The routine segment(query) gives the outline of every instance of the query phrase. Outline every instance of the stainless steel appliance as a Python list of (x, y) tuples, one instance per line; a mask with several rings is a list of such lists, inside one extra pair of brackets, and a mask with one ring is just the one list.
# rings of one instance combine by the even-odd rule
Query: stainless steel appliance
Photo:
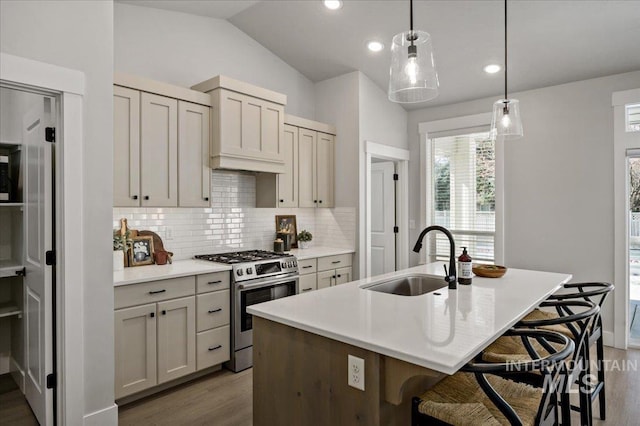
[(205, 260), (232, 265), (231, 278), (231, 346), (232, 350), (230, 362), (224, 363), (226, 367), (235, 372), (239, 372), (252, 366), (253, 362), (252, 351), (252, 316), (247, 312), (247, 308), (252, 305), (297, 294), (299, 290), (298, 283), (298, 268), (296, 259), (293, 255), (257, 250), (207, 255), (196, 255), (196, 259)]

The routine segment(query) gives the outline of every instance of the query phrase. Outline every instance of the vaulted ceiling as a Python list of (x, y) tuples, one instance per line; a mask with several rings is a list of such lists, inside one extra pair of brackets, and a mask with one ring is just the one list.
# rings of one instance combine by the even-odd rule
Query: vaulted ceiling
[[(319, 0), (291, 1), (122, 1), (130, 3), (226, 19), (315, 82), (360, 69), (386, 92), (388, 82), (391, 40), (394, 34), (408, 30), (409, 0), (371, 1), (344, 1), (343, 7), (336, 11), (328, 11)], [(640, 1), (578, 0), (561, 1), (513, 0), (509, 2), (509, 91), (525, 90), (640, 69)], [(415, 0), (415, 28), (429, 32), (433, 39), (435, 60), (440, 82), (440, 95), (429, 103), (404, 106), (409, 109), (453, 103), (500, 94), (503, 89), (503, 72), (492, 75), (484, 74), (483, 67), (490, 63), (503, 64), (503, 2), (491, 0), (481, 1), (425, 1)], [(366, 49), (366, 42), (374, 39), (384, 42), (385, 49), (375, 55)]]

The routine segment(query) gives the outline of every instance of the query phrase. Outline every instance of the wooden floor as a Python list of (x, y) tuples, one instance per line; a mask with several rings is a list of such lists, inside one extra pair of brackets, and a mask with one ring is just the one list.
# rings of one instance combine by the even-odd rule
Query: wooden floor
[[(119, 408), (119, 425), (205, 425), (228, 426), (252, 426), (252, 369), (236, 374), (225, 370)], [(640, 350), (622, 351), (606, 347), (605, 355), (610, 364), (607, 374), (607, 420), (603, 422), (595, 415), (594, 425), (637, 425), (640, 418)], [(16, 389), (8, 390), (6, 385), (0, 394), (0, 424), (29, 426), (37, 424), (22, 394)], [(628, 371), (622, 370), (623, 362), (637, 369)], [(593, 413), (598, 412), (597, 402)], [(578, 419), (577, 414), (574, 418), (576, 425)]]

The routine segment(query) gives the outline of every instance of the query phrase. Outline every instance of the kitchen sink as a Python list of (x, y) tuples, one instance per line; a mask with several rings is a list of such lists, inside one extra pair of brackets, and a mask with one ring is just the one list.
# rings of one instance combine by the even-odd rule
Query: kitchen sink
[(445, 282), (443, 277), (436, 277), (425, 275), (412, 275), (408, 276), (400, 277), (378, 283), (365, 288), (367, 290), (380, 292), (404, 296), (416, 296), (447, 287), (448, 284)]

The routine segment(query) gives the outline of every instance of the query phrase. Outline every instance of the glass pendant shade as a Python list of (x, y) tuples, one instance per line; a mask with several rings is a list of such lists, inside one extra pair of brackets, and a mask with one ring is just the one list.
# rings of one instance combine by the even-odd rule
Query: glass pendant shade
[(423, 102), (437, 97), (439, 83), (434, 61), (432, 43), (430, 35), (423, 31), (415, 30), (401, 33), (394, 36), (391, 49), (392, 54), (388, 95), (390, 101), (401, 103), (412, 103)]
[(516, 139), (523, 136), (523, 130), (519, 107), (519, 101), (515, 99), (500, 99), (493, 104), (493, 112), (490, 135), (493, 141), (499, 138), (506, 139)]

